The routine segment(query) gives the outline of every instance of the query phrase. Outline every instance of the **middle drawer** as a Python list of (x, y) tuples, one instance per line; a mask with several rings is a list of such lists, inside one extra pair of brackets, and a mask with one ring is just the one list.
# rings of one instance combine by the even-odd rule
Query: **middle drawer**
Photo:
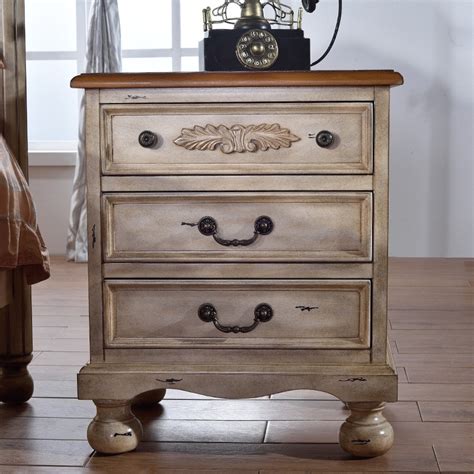
[(105, 242), (104, 257), (106, 262), (131, 261), (205, 261), (209, 262), (230, 261), (238, 262), (253, 261), (283, 262), (340, 261), (369, 262), (372, 258), (372, 192), (334, 192), (328, 193), (308, 192), (292, 193), (176, 193), (106, 194), (103, 198), (103, 210), (105, 218)]

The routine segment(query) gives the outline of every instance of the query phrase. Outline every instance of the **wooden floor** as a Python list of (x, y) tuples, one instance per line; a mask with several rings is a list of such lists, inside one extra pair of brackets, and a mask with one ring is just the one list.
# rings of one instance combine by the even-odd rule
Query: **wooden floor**
[(54, 278), (34, 288), (34, 319), (35, 357), (30, 367), (36, 386), (35, 395), (29, 404), (14, 408), (0, 405), (0, 473), (86, 473), (90, 472), (229, 473), (398, 472), (465, 472), (474, 470), (473, 417), (473, 369), (474, 261), (456, 260), (397, 259), (391, 260), (390, 299), (390, 338), (400, 376), (400, 402), (389, 406), (385, 413), (395, 428), (396, 441), (393, 449), (385, 456), (370, 460), (356, 460), (343, 453), (337, 443), (338, 428), (347, 414), (340, 402), (322, 393), (299, 391), (256, 400), (226, 401), (191, 395), (170, 390), (163, 406), (152, 413), (139, 413), (145, 427), (145, 440), (136, 452), (114, 457), (101, 456), (92, 452), (85, 440), (86, 428), (94, 413), (92, 403), (76, 400), (75, 374), (88, 357), (86, 270), (84, 265), (68, 264), (56, 259), (53, 263)]

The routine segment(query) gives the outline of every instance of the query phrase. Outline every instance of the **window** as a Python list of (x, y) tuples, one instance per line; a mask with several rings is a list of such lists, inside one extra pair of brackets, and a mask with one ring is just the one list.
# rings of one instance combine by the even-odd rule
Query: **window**
[[(92, 0), (25, 0), (26, 14), (26, 30), (29, 134), (31, 164), (74, 164), (78, 130), (78, 112), (81, 92), (69, 88), (70, 79), (84, 70), (88, 22)], [(212, 8), (221, 4), (223, 0), (118, 0), (121, 19), (123, 59), (123, 71), (129, 72), (150, 71), (187, 71), (199, 69), (198, 51), (199, 41), (203, 38), (202, 23), (202, 9), (208, 6)]]

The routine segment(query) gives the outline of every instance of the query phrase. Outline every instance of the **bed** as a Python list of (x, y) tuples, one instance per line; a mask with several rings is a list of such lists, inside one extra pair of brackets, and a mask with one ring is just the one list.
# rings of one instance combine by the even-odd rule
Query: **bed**
[[(26, 284), (31, 285), (49, 278), (50, 273), (48, 252), (38, 227), (34, 203), (25, 178), (18, 163), (6, 143), (4, 137), (0, 135), (0, 271), (4, 273), (9, 270), (23, 268)], [(8, 276), (4, 275), (1, 280), (4, 286), (8, 284)], [(8, 299), (8, 288), (7, 295), (4, 299)]]
[(1, 138), (0, 205), (1, 224), (0, 229), (0, 267), (0, 402), (17, 404), (29, 400), (33, 393), (33, 381), (26, 367), (32, 359), (33, 344), (32, 329), (31, 294), (30, 284), (43, 280), (49, 276), (49, 265), (47, 252), (36, 224), (36, 216), (26, 182), (28, 170), (28, 149), (26, 113), (26, 60), (25, 45), (24, 0), (0, 0), (0, 134)]

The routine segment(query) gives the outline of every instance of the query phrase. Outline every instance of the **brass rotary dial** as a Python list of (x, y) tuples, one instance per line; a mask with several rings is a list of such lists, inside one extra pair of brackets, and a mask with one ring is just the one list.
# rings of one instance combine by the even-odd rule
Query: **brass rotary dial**
[(279, 52), (278, 44), (274, 36), (266, 30), (254, 29), (244, 33), (237, 43), (236, 54), (242, 65), (249, 69), (268, 69), (277, 61)]

